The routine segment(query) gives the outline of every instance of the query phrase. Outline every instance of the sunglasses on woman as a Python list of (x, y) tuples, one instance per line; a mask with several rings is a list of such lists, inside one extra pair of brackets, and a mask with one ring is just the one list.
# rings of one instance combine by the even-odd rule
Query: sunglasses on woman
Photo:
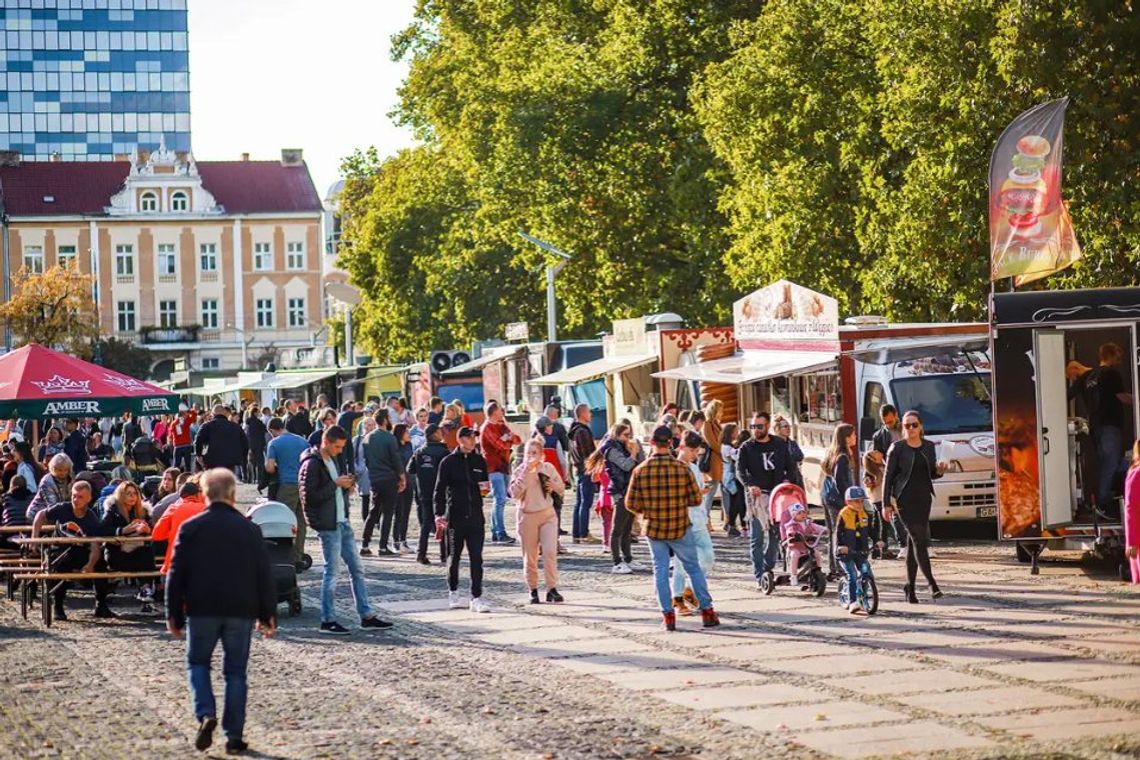
[(920, 423), (913, 422), (911, 423), (904, 423), (903, 427), (906, 429), (912, 429), (920, 427)]

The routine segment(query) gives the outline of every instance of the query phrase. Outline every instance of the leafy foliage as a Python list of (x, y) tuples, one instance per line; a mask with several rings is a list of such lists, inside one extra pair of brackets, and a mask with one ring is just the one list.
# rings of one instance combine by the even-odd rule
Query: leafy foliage
[(143, 380), (149, 379), (151, 366), (154, 360), (151, 351), (130, 341), (112, 337), (108, 337), (98, 341), (87, 350), (82, 358), (90, 360), (97, 355), (100, 360), (101, 364), (118, 372)]
[(0, 318), (7, 323), (17, 344), (35, 343), (81, 355), (88, 351), (92, 340), (98, 337), (98, 319), (92, 295), (92, 278), (73, 267), (54, 266), (42, 274), (34, 274), (23, 268), (12, 277), (12, 297), (7, 303), (0, 305)]
[(367, 296), (355, 314), (363, 337), (377, 357), (398, 360), (500, 334), (506, 321), (544, 322), (543, 254), (516, 236), (524, 230), (575, 254), (557, 283), (561, 335), (589, 336), (621, 317), (671, 309), (696, 324), (724, 324), (733, 298), (782, 276), (837, 296), (846, 312), (876, 312), (897, 319), (976, 319), (985, 315), (988, 265), (986, 174), (990, 150), (1004, 126), (1025, 108), (1069, 94), (1065, 191), (1086, 259), (1040, 286), (1093, 286), (1136, 282), (1140, 261), (1140, 123), (1140, 16), (1129, 3), (1094, 0), (772, 0), (762, 3), (727, 0), (420, 0), (413, 24), (393, 40), (392, 55), (411, 64), (394, 118), (413, 129), (423, 144), (384, 160), (372, 149), (345, 159), (343, 265)]

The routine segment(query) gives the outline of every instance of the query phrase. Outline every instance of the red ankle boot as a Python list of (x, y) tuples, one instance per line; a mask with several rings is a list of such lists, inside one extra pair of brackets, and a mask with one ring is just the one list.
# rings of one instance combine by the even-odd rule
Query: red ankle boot
[(702, 625), (706, 628), (715, 627), (720, 625), (720, 621), (718, 616), (714, 609), (712, 607), (701, 610), (702, 620)]
[(663, 624), (664, 630), (672, 632), (676, 630), (676, 614), (673, 612), (663, 613)]

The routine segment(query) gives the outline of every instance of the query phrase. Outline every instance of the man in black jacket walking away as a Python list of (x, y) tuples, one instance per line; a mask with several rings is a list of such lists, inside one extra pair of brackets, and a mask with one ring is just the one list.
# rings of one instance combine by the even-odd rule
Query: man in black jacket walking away
[(334, 595), (339, 560), (343, 560), (348, 569), (357, 611), (363, 628), (387, 628), (392, 624), (378, 618), (369, 603), (364, 576), (348, 515), (348, 490), (355, 484), (355, 476), (339, 471), (338, 460), (347, 442), (347, 433), (337, 425), (331, 425), (323, 430), (320, 447), (310, 449), (302, 455), (299, 478), (301, 504), (307, 524), (319, 535), (325, 563), (321, 594), (321, 634), (348, 635), (348, 630), (335, 620)]
[(462, 427), (458, 432), (458, 448), (440, 462), (438, 477), (434, 492), (435, 511), (437, 526), (447, 531), (450, 550), (448, 573), (449, 603), (450, 608), (459, 608), (463, 606), (458, 589), (460, 560), (465, 545), (469, 556), (471, 577), (471, 611), (481, 613), (490, 612), (490, 606), (482, 600), (483, 561), (482, 554), (485, 538), (485, 519), (483, 511), (483, 499), (490, 491), (487, 466), (482, 456), (475, 452), (477, 437), (474, 428)]
[(211, 657), (219, 639), (222, 643), (225, 692), (222, 726), (227, 738), (226, 752), (237, 755), (248, 749), (243, 737), (247, 691), (247, 665), (254, 622), (265, 636), (272, 636), (276, 628), (276, 592), (267, 551), (259, 529), (236, 509), (236, 478), (230, 470), (213, 469), (203, 474), (202, 485), (208, 506), (205, 512), (186, 521), (178, 531), (166, 584), (169, 632), (177, 639), (187, 634), (187, 664), (195, 714), (199, 727), (195, 747), (203, 751), (210, 746), (217, 722), (215, 701), (210, 680)]
[[(417, 562), (426, 565), (431, 564), (427, 554), (429, 540), (435, 528), (434, 522), (433, 499), (440, 464), (450, 453), (442, 439), (442, 433), (438, 425), (428, 424), (425, 430), (427, 443), (415, 452), (409, 463), (407, 472), (414, 479), (418, 518), (420, 523), (420, 532), (417, 550)], [(446, 560), (446, 544), (441, 542), (441, 562)]]
[(213, 408), (213, 417), (199, 428), (195, 441), (195, 453), (204, 468), (223, 468), (233, 471), (247, 461), (249, 446), (247, 437), (241, 426), (230, 420), (227, 408), (221, 404)]

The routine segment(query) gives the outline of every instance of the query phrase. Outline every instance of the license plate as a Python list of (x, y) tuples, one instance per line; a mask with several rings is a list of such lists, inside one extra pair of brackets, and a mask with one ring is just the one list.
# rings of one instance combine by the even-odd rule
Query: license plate
[(976, 513), (977, 518), (992, 518), (997, 516), (997, 506), (989, 506), (987, 507), (981, 507), (977, 508)]

